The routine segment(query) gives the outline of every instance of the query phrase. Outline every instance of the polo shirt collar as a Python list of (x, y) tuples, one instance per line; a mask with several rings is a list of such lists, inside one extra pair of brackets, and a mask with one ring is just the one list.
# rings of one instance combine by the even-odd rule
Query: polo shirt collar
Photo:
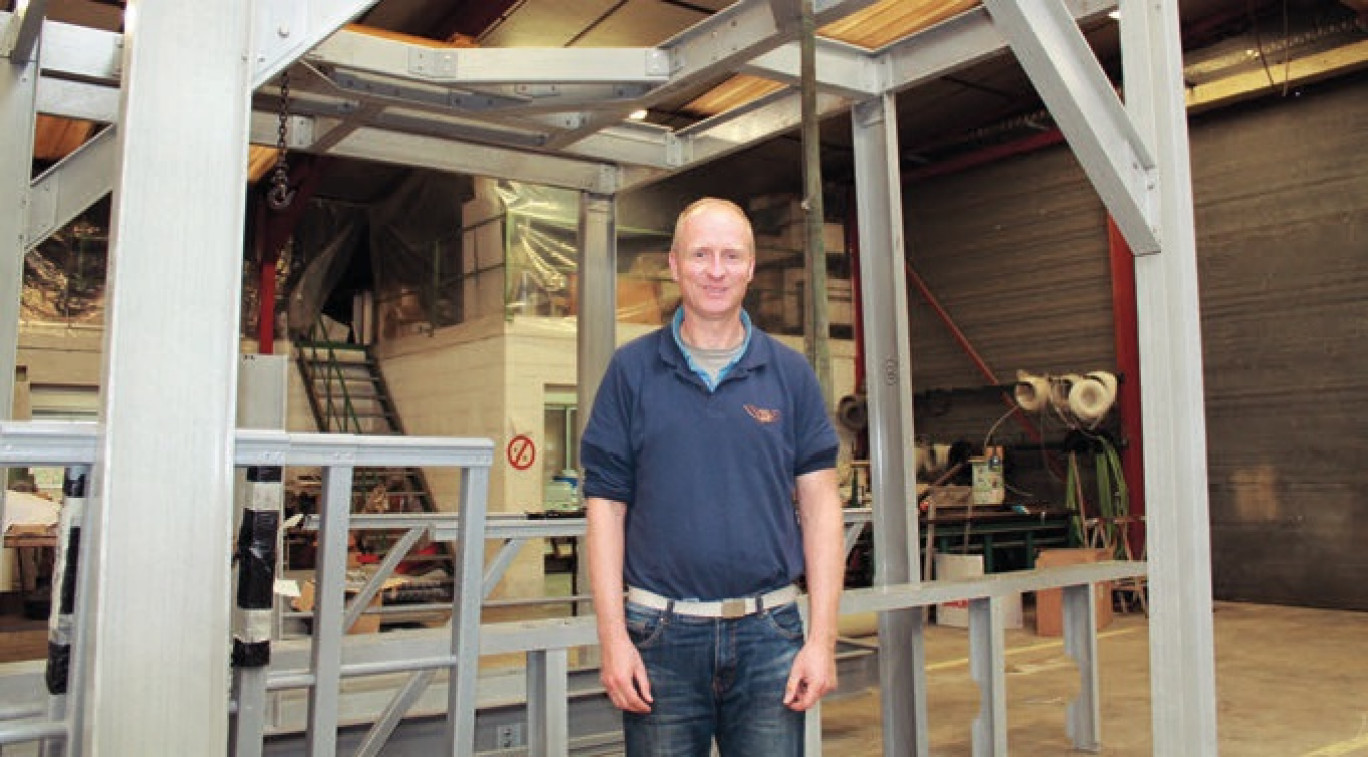
[[(685, 347), (680, 330), (684, 315), (682, 305), (675, 312), (670, 324), (669, 331), (672, 338), (660, 340), (660, 357), (677, 369), (681, 368), (698, 377), (701, 382), (711, 390), (731, 376), (741, 377), (767, 362), (767, 356), (757, 340), (753, 340), (754, 331), (751, 318), (743, 308), (740, 314), (745, 331), (745, 335), (739, 355), (719, 372), (717, 383), (710, 382), (708, 375), (694, 364)], [(752, 349), (753, 341), (756, 348)]]

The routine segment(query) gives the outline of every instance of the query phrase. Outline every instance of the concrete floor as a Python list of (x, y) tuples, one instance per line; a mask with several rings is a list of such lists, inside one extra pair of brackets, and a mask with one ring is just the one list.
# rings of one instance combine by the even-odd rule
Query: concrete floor
[[(1218, 699), (1218, 735), (1221, 754), (1237, 757), (1368, 757), (1368, 614), (1222, 602), (1216, 604), (1214, 619)], [(1030, 630), (1007, 631), (1008, 746), (1013, 757), (1074, 754), (1065, 731), (1065, 707), (1078, 690), (1077, 670), (1057, 639), (1038, 637)], [(1134, 757), (1151, 754), (1151, 733), (1147, 620), (1142, 614), (1120, 615), (1099, 636), (1103, 755)], [(979, 691), (968, 674), (966, 630), (928, 625), (926, 635), (930, 754), (936, 757), (971, 755), (970, 727), (979, 707)], [(877, 690), (828, 700), (823, 704), (824, 754), (839, 757), (882, 756), (880, 700)]]
[[(1240, 757), (1368, 757), (1368, 614), (1222, 602), (1216, 604), (1215, 619), (1219, 740), (1221, 755)], [(1014, 757), (1072, 754), (1064, 723), (1066, 704), (1077, 692), (1077, 672), (1058, 639), (1036, 636), (1028, 612), (1026, 630), (1007, 631), (1009, 750)], [(1103, 755), (1134, 757), (1151, 754), (1147, 619), (1140, 614), (1120, 615), (1099, 636)], [(970, 727), (978, 708), (978, 689), (968, 675), (966, 630), (930, 625), (926, 630), (930, 755), (948, 757), (971, 754)], [(880, 698), (877, 689), (826, 700), (823, 705), (824, 753), (830, 757), (870, 757), (882, 754)], [(46, 631), (32, 622), (0, 624), (0, 658), (17, 659), (40, 656)]]

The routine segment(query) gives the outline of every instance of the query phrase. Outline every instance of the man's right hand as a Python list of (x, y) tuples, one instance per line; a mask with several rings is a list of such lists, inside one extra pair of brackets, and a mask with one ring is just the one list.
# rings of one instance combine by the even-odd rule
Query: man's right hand
[(621, 710), (639, 713), (649, 713), (653, 702), (646, 670), (639, 653), (628, 637), (623, 634), (612, 640), (601, 642), (602, 663), (600, 679), (614, 705)]

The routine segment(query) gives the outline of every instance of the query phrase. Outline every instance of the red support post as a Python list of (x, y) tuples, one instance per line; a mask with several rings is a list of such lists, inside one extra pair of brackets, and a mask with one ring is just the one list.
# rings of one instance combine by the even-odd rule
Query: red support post
[[(1145, 514), (1143, 445), (1137, 298), (1133, 255), (1114, 221), (1109, 216), (1107, 226), (1112, 285), (1114, 330), (1117, 369), (1123, 380), (1119, 381), (1117, 405), (1120, 415), (1122, 439), (1120, 454), (1129, 495), (1130, 515), (1138, 518)], [(1141, 556), (1146, 537), (1143, 520), (1126, 529), (1133, 555)]]

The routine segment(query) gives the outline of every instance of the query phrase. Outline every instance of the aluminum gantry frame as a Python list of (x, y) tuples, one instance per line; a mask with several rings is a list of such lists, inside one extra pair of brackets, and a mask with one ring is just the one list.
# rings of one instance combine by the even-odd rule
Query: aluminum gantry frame
[[(493, 446), (489, 440), (376, 437), (241, 430), (235, 434), (234, 462), (248, 471), (241, 495), (244, 536), (276, 543), (275, 516), (258, 522), (252, 514), (280, 510), (283, 466), (322, 466), (324, 487), (319, 513), (306, 524), (318, 533), (317, 601), (308, 638), (282, 639), (268, 632), (253, 636), (253, 610), (269, 619), (272, 575), (268, 565), (245, 565), (263, 554), (239, 540), (239, 615), (234, 618), (234, 638), (254, 648), (235, 646), (230, 752), (235, 757), (306, 753), (314, 757), (329, 757), (343, 751), (369, 757), (402, 740), (402, 749), (463, 755), (499, 750), (489, 721), (502, 717), (506, 729), (525, 725), (530, 757), (566, 757), (573, 743), (597, 750), (616, 741), (614, 711), (599, 686), (585, 687), (585, 669), (570, 672), (568, 650), (595, 642), (592, 616), (480, 625), (479, 608), (527, 538), (583, 533), (584, 519), (546, 521), (512, 517), (487, 519), (484, 504)], [(89, 422), (0, 423), (0, 465), (66, 465), (68, 472), (56, 568), (57, 626), (49, 641), (71, 653), (49, 657), (46, 668), (29, 662), (0, 670), (0, 745), (42, 740), (46, 754), (77, 755), (92, 745), (75, 741), (90, 713), (87, 659), (82, 641), (95, 629), (88, 593), (97, 575), (93, 551), (78, 545), (93, 523), (84, 493), (100, 430)], [(1079, 693), (1067, 707), (1067, 732), (1075, 748), (1096, 750), (1101, 743), (1095, 583), (1144, 575), (1143, 562), (1112, 562), (996, 574), (985, 578), (888, 585), (846, 592), (842, 612), (915, 613), (934, 604), (964, 600), (969, 608), (970, 673), (980, 687), (980, 708), (973, 727), (974, 754), (1005, 754), (1007, 746), (1004, 599), (1024, 592), (1059, 587), (1063, 595), (1064, 646), (1079, 668)], [(422, 536), (453, 543), (457, 555), (450, 623), (444, 628), (343, 637), (408, 551)], [(373, 465), (458, 465), (464, 470), (460, 512), (410, 515), (351, 515), (350, 476), (356, 466)], [(367, 582), (343, 599), (347, 533), (354, 528), (405, 531)], [(476, 678), (481, 655), (524, 653), (527, 661), (521, 687), (500, 676)], [(872, 516), (868, 510), (845, 511), (847, 552)], [(808, 756), (821, 755), (820, 712), (808, 712)], [(871, 650), (838, 651), (845, 678)], [(147, 752), (165, 749), (166, 737), (156, 733), (132, 736)], [(495, 714), (511, 695), (525, 703), (521, 717)], [(486, 565), (483, 545), (491, 537), (506, 543)], [(439, 735), (421, 725), (435, 716), (445, 722)], [(294, 734), (295, 742), (266, 738)], [(404, 720), (420, 724), (401, 730)]]
[[(231, 538), (230, 477), (246, 142), (275, 143), (273, 77), (289, 66), (298, 98), (291, 129), (292, 149), (568, 187), (583, 192), (584, 298), (579, 389), (586, 408), (612, 348), (613, 198), (622, 191), (716, 159), (797, 125), (799, 107), (795, 87), (680, 130), (622, 121), (623, 115), (678, 90), (740, 71), (792, 84), (798, 72), (797, 2), (743, 0), (656, 47), (604, 50), (433, 49), (340, 29), (370, 4), (361, 0), (265, 0), (204, 5), (165, 0), (130, 1), (124, 35), (44, 21), (44, 0), (33, 0), (0, 18), (0, 121), (7, 135), (30, 135), (35, 112), (85, 118), (114, 127), (30, 182), (30, 139), (7, 139), (0, 151), (0, 397), (11, 393), (23, 251), (111, 189), (115, 194), (102, 406), (104, 427), (92, 478), (98, 516), (90, 534), (101, 568), (91, 596), (104, 623), (92, 631), (92, 709), (79, 741), (115, 750), (156, 732), (182, 753), (212, 752), (224, 743), (227, 676), (216, 664), (226, 655), (228, 569), (216, 556)], [(1114, 93), (1074, 22), (1107, 12), (1110, 0), (987, 0), (983, 6), (874, 51), (821, 40), (817, 64), (820, 114), (850, 110), (856, 142), (859, 224), (869, 275), (861, 282), (872, 388), (873, 493), (878, 503), (909, 503), (911, 422), (906, 300), (900, 272), (903, 250), (894, 95), (930, 78), (1009, 50), (1022, 62), (1136, 256), (1149, 510), (1153, 732), (1157, 755), (1216, 752), (1205, 440), (1195, 245), (1176, 0), (1121, 3), (1126, 103)], [(919, 620), (893, 611), (884, 618), (885, 748), (889, 754), (925, 753)], [(885, 506), (875, 515), (880, 582), (917, 583), (916, 522), (906, 507)], [(819, 25), (854, 12), (872, 0), (820, 0), (814, 4)], [(166, 604), (193, 610), (204, 622), (191, 629), (165, 627), (154, 618)], [(154, 659), (194, 673), (195, 686), (140, 675)], [(183, 567), (150, 586), (146, 578), (170, 563)], [(168, 731), (155, 713), (185, 712)], [(134, 552), (127, 543), (166, 545)]]

